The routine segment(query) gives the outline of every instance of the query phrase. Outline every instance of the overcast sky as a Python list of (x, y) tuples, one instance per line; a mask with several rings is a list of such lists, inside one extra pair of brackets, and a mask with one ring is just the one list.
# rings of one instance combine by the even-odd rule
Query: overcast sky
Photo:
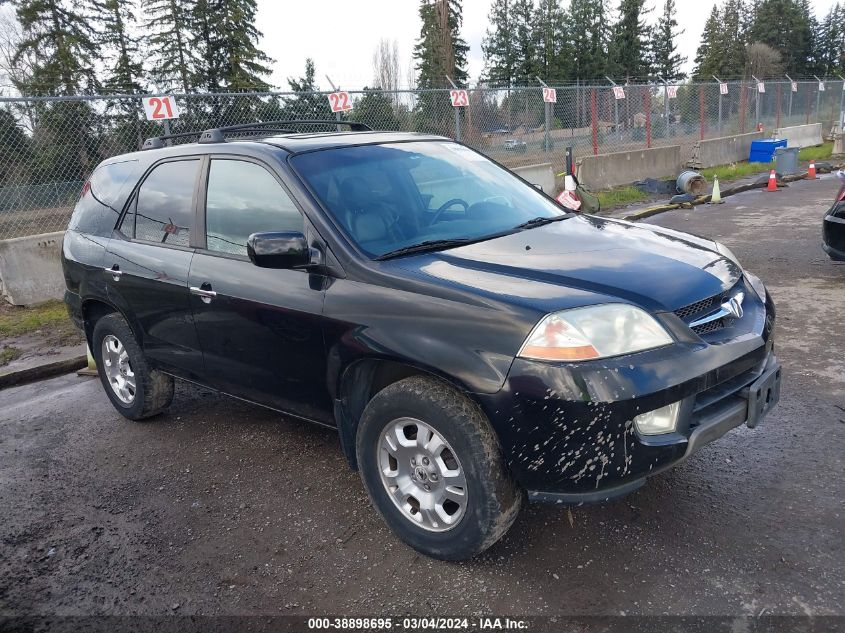
[[(411, 52), (419, 33), (418, 0), (318, 0), (258, 0), (258, 27), (264, 34), (262, 48), (274, 59), (272, 83), (282, 89), (287, 89), (286, 77), (303, 75), (305, 57), (311, 57), (315, 60), (320, 88), (329, 89), (325, 74), (343, 88), (354, 89), (373, 84), (372, 55), (379, 38), (397, 39), (404, 73), (411, 64)], [(471, 82), (476, 81), (483, 67), (481, 43), (488, 25), (487, 17), (492, 0), (463, 0), (464, 24), (461, 33), (470, 46), (469, 67)], [(690, 71), (703, 26), (716, 0), (676, 0), (678, 24), (686, 32), (679, 40), (680, 52), (688, 58), (685, 70)], [(811, 0), (816, 16), (822, 18), (837, 0)], [(646, 5), (662, 8), (664, 0), (647, 0)], [(655, 21), (659, 9), (655, 8), (650, 17)], [(611, 6), (618, 6), (617, 0), (611, 0)]]

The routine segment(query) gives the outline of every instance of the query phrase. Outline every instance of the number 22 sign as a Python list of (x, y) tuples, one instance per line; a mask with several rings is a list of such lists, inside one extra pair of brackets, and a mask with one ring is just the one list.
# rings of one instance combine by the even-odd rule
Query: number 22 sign
[(165, 120), (178, 118), (180, 113), (178, 106), (174, 98), (169, 96), (145, 97), (143, 100), (143, 106), (147, 120)]
[(328, 95), (329, 102), (332, 112), (335, 113), (349, 110), (353, 108), (348, 92), (343, 91), (339, 91)]
[(458, 89), (450, 90), (451, 105), (454, 107), (465, 107), (469, 105), (468, 94), (466, 90)]

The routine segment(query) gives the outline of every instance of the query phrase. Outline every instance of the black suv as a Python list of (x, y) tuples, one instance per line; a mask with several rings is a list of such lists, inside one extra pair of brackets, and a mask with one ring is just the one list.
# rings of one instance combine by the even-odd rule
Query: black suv
[(668, 230), (568, 212), (537, 188), (473, 150), (442, 137), (360, 130), (302, 133), (294, 122), (206, 130), (196, 142), (167, 147), (161, 138), (148, 140), (148, 150), (109, 159), (99, 166), (85, 186), (63, 243), (68, 310), (87, 336), (106, 393), (121, 414), (136, 421), (161, 412), (172, 401), (174, 376), (336, 429), (349, 464), (358, 469), (375, 507), (399, 537), (421, 552), (443, 559), (466, 558), (492, 545), (512, 525), (523, 499), (568, 504), (603, 501), (638, 489), (645, 481), (742, 423), (754, 427), (779, 398), (780, 368), (773, 351), (774, 306), (762, 283), (719, 243)]

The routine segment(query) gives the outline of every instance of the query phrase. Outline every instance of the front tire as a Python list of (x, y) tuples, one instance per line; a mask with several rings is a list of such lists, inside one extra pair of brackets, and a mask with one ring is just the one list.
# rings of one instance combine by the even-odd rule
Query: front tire
[(357, 430), (356, 451), (362, 479), (374, 506), (397, 536), (419, 552), (438, 559), (457, 560), (470, 558), (486, 550), (505, 534), (515, 519), (521, 506), (522, 494), (506, 470), (497, 437), (480, 409), (460, 392), (438, 380), (423, 376), (415, 376), (391, 384), (374, 396), (364, 411)]
[(136, 421), (156, 415), (169, 406), (174, 396), (174, 383), (172, 377), (150, 368), (128, 324), (119, 314), (113, 313), (105, 316), (98, 320), (94, 328), (92, 338), (92, 351), (104, 390), (114, 406), (124, 417)]

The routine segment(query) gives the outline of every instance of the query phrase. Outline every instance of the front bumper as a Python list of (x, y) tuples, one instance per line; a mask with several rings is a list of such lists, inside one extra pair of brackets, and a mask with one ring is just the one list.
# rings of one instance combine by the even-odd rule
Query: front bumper
[[(705, 343), (694, 336), (673, 346), (616, 359), (579, 364), (560, 365), (517, 359), (501, 392), (481, 398), (481, 403), (499, 436), (509, 468), (532, 501), (573, 504), (600, 502), (631, 492), (644, 484), (646, 478), (676, 465), (743, 422), (752, 428), (776, 404), (779, 394), (781, 369), (773, 350), (774, 305), (768, 302), (746, 312), (745, 334), (725, 341)], [(640, 414), (680, 400), (681, 404), (676, 432), (655, 436), (642, 436), (636, 430), (633, 419)]]

